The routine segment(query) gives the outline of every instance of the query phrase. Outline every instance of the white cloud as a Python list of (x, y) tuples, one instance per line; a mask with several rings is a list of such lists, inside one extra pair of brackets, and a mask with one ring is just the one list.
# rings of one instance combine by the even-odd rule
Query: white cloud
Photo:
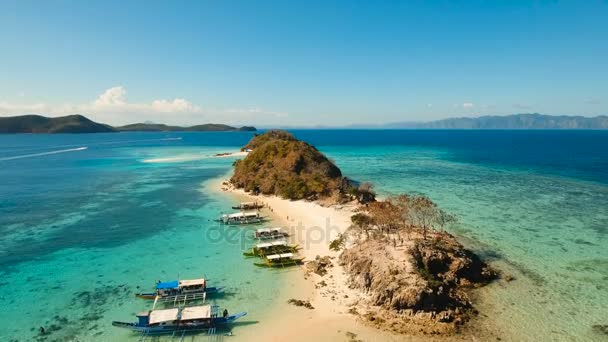
[(209, 108), (205, 109), (183, 98), (165, 99), (156, 99), (148, 103), (137, 103), (128, 101), (126, 88), (119, 85), (107, 89), (89, 103), (52, 105), (41, 103), (32, 104), (0, 102), (0, 116), (27, 114), (33, 113), (51, 116), (58, 116), (78, 113), (83, 114), (97, 121), (116, 125), (140, 122), (148, 120), (171, 124), (198, 124), (208, 122), (214, 122), (244, 124), (250, 124), (259, 121), (261, 114), (269, 118), (286, 117), (288, 113), (268, 111), (258, 107), (248, 108), (216, 109)]
[(116, 86), (106, 90), (93, 102), (94, 106), (104, 107), (105, 106), (118, 106), (126, 104), (126, 89), (122, 86)]
[(201, 109), (194, 105), (190, 102), (182, 98), (177, 98), (171, 101), (169, 100), (156, 100), (151, 103), (151, 108), (155, 111), (167, 113), (170, 112), (197, 112)]
[(197, 113), (201, 111), (200, 107), (194, 105), (188, 100), (181, 98), (176, 98), (172, 100), (168, 100), (164, 99), (154, 100), (150, 103), (129, 103), (127, 100), (127, 90), (122, 86), (116, 86), (106, 90), (95, 99), (89, 108), (83, 107), (89, 111), (98, 112), (105, 111), (131, 113), (145, 112), (148, 113), (171, 113), (180, 112)]
[(462, 104), (462, 107), (465, 108), (473, 108), (475, 105), (474, 104), (469, 102), (466, 102)]

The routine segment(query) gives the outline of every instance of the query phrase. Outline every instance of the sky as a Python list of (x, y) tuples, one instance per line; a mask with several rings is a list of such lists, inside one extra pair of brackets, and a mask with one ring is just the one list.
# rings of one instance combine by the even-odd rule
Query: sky
[(0, 0), (0, 116), (34, 113), (52, 116), (81, 113), (97, 121), (116, 125), (147, 121), (174, 124), (197, 124), (209, 122), (247, 125), (351, 125), (434, 120), (443, 118), (537, 112), (542, 114), (595, 116), (608, 114), (608, 2), (599, 0), (571, 1), (415, 1), (313, 1), (181, 1), (58, 1)]

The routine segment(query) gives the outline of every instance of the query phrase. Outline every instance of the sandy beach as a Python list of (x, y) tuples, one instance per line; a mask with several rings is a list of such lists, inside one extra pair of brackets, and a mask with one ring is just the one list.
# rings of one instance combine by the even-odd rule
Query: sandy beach
[[(463, 336), (442, 337), (398, 335), (377, 329), (364, 324), (359, 317), (348, 312), (350, 307), (365, 299), (361, 292), (349, 288), (346, 283), (346, 275), (343, 269), (337, 262), (338, 253), (329, 249), (330, 242), (348, 229), (351, 223), (350, 218), (353, 214), (354, 205), (336, 205), (324, 207), (315, 202), (285, 200), (275, 196), (253, 196), (240, 189), (236, 189), (226, 183), (226, 177), (207, 184), (208, 191), (218, 192), (230, 197), (236, 202), (258, 201), (266, 205), (260, 212), (271, 219), (271, 226), (279, 226), (291, 233), (290, 241), (302, 247), (299, 254), (309, 261), (314, 260), (318, 256), (330, 256), (334, 266), (327, 268), (327, 274), (322, 277), (307, 270), (306, 266), (294, 268), (287, 274), (287, 284), (285, 290), (277, 295), (276, 305), (269, 317), (252, 326), (235, 329), (235, 340), (244, 341), (253, 339), (271, 341), (308, 341), (312, 339), (320, 341), (425, 341), (472, 340)], [(292, 298), (309, 301), (314, 308), (312, 310), (287, 304), (287, 300)]]

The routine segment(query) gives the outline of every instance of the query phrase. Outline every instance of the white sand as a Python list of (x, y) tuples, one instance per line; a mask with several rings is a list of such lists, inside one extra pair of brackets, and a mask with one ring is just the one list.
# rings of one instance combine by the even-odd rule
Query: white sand
[(217, 158), (228, 157), (241, 157), (248, 156), (246, 155), (250, 152), (242, 151), (238, 151), (240, 152), (228, 152), (224, 154), (220, 155), (214, 155), (213, 157)]

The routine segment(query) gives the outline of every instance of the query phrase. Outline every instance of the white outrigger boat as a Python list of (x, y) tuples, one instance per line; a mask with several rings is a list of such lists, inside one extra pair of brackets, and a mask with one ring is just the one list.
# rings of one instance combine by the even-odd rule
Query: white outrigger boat
[(201, 333), (206, 332), (210, 334), (214, 334), (216, 328), (225, 326), (246, 315), (246, 312), (241, 312), (234, 315), (229, 315), (226, 309), (221, 316), (219, 313), (219, 307), (215, 305), (203, 305), (199, 306), (194, 306), (141, 312), (136, 315), (138, 321), (133, 323), (113, 321), (112, 325), (118, 327), (127, 328), (145, 335), (174, 334), (178, 333), (183, 334), (191, 332)]
[(290, 235), (286, 232), (281, 229), (283, 228), (275, 227), (277, 228), (265, 228), (257, 229), (255, 232), (255, 238), (262, 240), (275, 239), (281, 239), (289, 236)]
[(207, 286), (207, 280), (203, 278), (187, 280), (177, 280), (165, 282), (158, 282), (155, 288), (155, 292), (145, 293), (137, 293), (135, 297), (148, 300), (155, 300), (159, 302), (181, 302), (193, 300), (204, 300), (213, 295), (218, 295), (223, 293), (223, 288)]
[(253, 264), (260, 267), (277, 268), (281, 268), (299, 265), (303, 263), (304, 259), (303, 257), (295, 257), (294, 253), (286, 253), (267, 255), (264, 256), (263, 262), (259, 263), (255, 263)]
[(244, 211), (240, 212), (231, 214), (226, 214), (222, 215), (218, 221), (222, 224), (231, 225), (261, 224), (264, 219), (259, 212), (255, 211)]
[(284, 240), (273, 240), (275, 241), (265, 242), (259, 243), (254, 246), (248, 251), (244, 252), (243, 255), (247, 257), (254, 257), (256, 256), (263, 257), (270, 254), (277, 254), (291, 252), (297, 252), (299, 246), (295, 245), (290, 245)]

